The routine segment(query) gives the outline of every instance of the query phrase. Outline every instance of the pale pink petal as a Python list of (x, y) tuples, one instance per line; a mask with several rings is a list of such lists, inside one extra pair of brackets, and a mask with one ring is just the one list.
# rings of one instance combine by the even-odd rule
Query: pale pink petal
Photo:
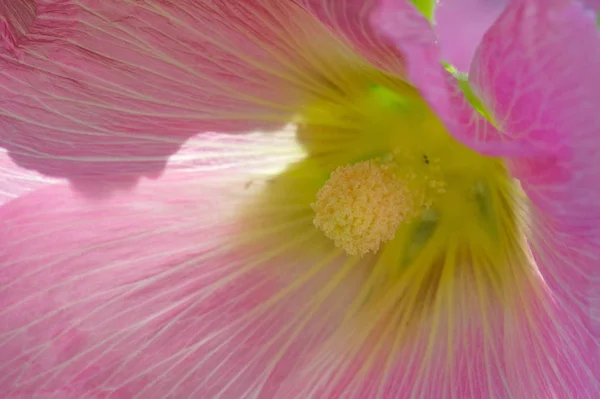
[(473, 54), (483, 35), (499, 16), (508, 0), (440, 0), (435, 9), (435, 30), (438, 36), (440, 44), (441, 58), (462, 72), (468, 72)]
[[(247, 189), (248, 167), (189, 173), (182, 171), (155, 181), (141, 183), (134, 193), (115, 195), (103, 201), (89, 201), (64, 186), (53, 186), (20, 198), (0, 208), (0, 265), (0, 397), (9, 399), (25, 397), (98, 398), (240, 398), (245, 396), (271, 398), (282, 380), (315, 349), (333, 326), (344, 292), (337, 288), (324, 297), (320, 291), (329, 280), (330, 267), (322, 266), (314, 273), (308, 272), (326, 257), (309, 260), (293, 246), (277, 247), (263, 230), (243, 232), (232, 217)], [(300, 274), (294, 277), (287, 274), (294, 269)], [(335, 253), (329, 256), (334, 267)], [(244, 247), (235, 244), (245, 239)]]
[(243, 132), (282, 126), (316, 92), (328, 91), (329, 74), (336, 74), (333, 67), (323, 68), (322, 53), (338, 61), (345, 48), (330, 46), (335, 40), (321, 22), (294, 3), (155, 0), (142, 1), (94, 0), (53, 0), (37, 2), (36, 17), (14, 52), (0, 52), (0, 146), (6, 147), (17, 164), (51, 176), (66, 177), (81, 187), (91, 191), (117, 179), (121, 185), (133, 184), (139, 176), (157, 177), (163, 169), (168, 156), (176, 152), (182, 143), (195, 134), (208, 131)]

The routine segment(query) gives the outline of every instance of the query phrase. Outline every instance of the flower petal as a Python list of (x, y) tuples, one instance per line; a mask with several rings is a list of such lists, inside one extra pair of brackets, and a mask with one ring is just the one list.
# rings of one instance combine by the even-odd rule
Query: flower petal
[(600, 12), (600, 0), (582, 0), (582, 2), (596, 12)]
[(140, 176), (154, 177), (161, 172), (168, 158), (191, 136), (206, 131), (239, 132), (273, 129), (287, 123), (292, 114), (315, 91), (326, 90), (328, 79), (323, 74), (322, 59), (314, 54), (326, 53), (331, 58), (345, 56), (339, 46), (329, 46), (336, 40), (319, 21), (291, 1), (274, 5), (269, 2), (219, 2), (160, 0), (137, 1), (97, 0), (70, 1), (37, 2), (36, 17), (17, 50), (17, 54), (0, 53), (0, 145), (6, 148), (19, 165), (52, 176), (69, 178), (77, 185), (90, 191), (116, 180), (120, 185), (131, 184)]
[(28, 31), (35, 17), (36, 9), (36, 0), (3, 0), (0, 4), (0, 48), (10, 51), (13, 50), (20, 40)]
[(502, 135), (526, 144), (533, 143), (544, 150), (545, 155), (521, 157), (507, 152), (506, 156), (511, 158), (515, 175), (520, 179), (523, 187), (536, 206), (576, 233), (597, 235), (600, 218), (600, 207), (597, 202), (598, 172), (597, 163), (600, 146), (597, 135), (600, 124), (600, 117), (596, 111), (600, 106), (600, 35), (595, 25), (595, 19), (576, 2), (521, 0), (512, 2), (495, 26), (487, 34), (475, 58), (470, 78), (474, 87), (502, 129)]
[[(408, 0), (395, 1), (381, 0), (378, 8), (374, 10), (371, 23), (382, 35), (387, 38), (405, 55), (407, 73), (409, 80), (420, 89), (425, 97), (437, 111), (437, 104), (436, 97), (447, 97), (446, 75), (439, 61), (439, 50), (437, 46), (435, 33), (426, 18), (422, 16)], [(440, 107), (443, 112), (443, 102)]]
[(468, 72), (473, 55), (483, 35), (501, 13), (508, 0), (441, 0), (435, 9), (435, 29), (440, 41), (441, 58), (462, 72)]
[[(33, 397), (37, 394), (72, 395), (77, 398), (98, 397), (149, 398), (183, 397), (214, 398), (269, 397), (297, 363), (309, 355), (335, 325), (336, 312), (343, 300), (343, 289), (329, 289), (330, 296), (320, 295), (324, 282), (329, 283), (327, 262), (335, 261), (336, 254), (310, 262), (300, 256), (287, 257), (295, 242), (288, 243), (287, 248), (256, 240), (264, 231), (243, 232), (230, 218), (236, 202), (243, 198), (246, 182), (231, 178), (234, 172), (243, 177), (243, 168), (203, 172), (196, 181), (183, 172), (141, 184), (133, 194), (117, 194), (104, 201), (88, 201), (63, 186), (52, 186), (16, 200), (0, 208), (3, 225), (0, 237), (0, 397)], [(261, 246), (253, 251), (253, 245), (236, 246), (239, 239)], [(291, 268), (301, 273), (293, 279), (285, 274)], [(318, 264), (322, 265), (315, 273), (310, 270)]]
[(13, 162), (5, 151), (0, 149), (0, 205), (19, 196), (52, 183), (53, 180), (40, 175), (34, 172), (19, 167)]
[(379, 31), (370, 24), (369, 17), (376, 8), (378, 0), (350, 0), (346, 1), (326, 0), (294, 0), (309, 10), (328, 26), (332, 29), (335, 34), (340, 35), (351, 43), (358, 52), (370, 62), (387, 71), (401, 76), (405, 74), (404, 60), (396, 47), (382, 38)]
[(591, 398), (596, 397), (600, 391), (600, 334), (594, 318), (598, 285), (598, 256), (600, 252), (600, 242), (577, 237), (542, 213), (533, 217), (531, 245), (532, 253), (548, 291), (542, 294), (549, 301), (539, 301), (540, 293), (521, 297), (522, 302), (530, 304), (515, 314), (515, 333), (506, 337), (515, 344), (510, 346), (508, 355), (515, 366), (509, 370), (508, 377), (523, 396)]
[[(278, 393), (278, 397), (286, 399), (317, 398), (345, 398), (349, 399), (372, 398), (403, 398), (415, 397), (449, 399), (454, 397), (468, 399), (500, 397), (511, 397), (503, 379), (505, 367), (504, 359), (500, 356), (502, 348), (502, 332), (490, 335), (481, 329), (482, 325), (473, 326), (462, 335), (455, 335), (452, 342), (446, 342), (442, 339), (433, 344), (427, 340), (434, 334), (424, 328), (418, 331), (425, 338), (410, 344), (411, 348), (399, 353), (393, 346), (375, 347), (371, 344), (345, 353), (334, 352), (316, 358), (289, 378)], [(502, 323), (485, 324), (485, 328), (502, 328)], [(444, 328), (444, 326), (429, 326), (429, 328)], [(496, 317), (490, 314), (490, 319)]]
[[(531, 214), (532, 245), (539, 269), (554, 299), (557, 316), (539, 323), (536, 332), (547, 331), (549, 327), (560, 333), (560, 339), (568, 344), (573, 354), (558, 360), (553, 370), (554, 378), (536, 374), (537, 381), (546, 381), (547, 396), (573, 395), (577, 391), (584, 398), (598, 396), (600, 375), (597, 369), (600, 331), (594, 318), (597, 311), (596, 292), (599, 288), (597, 263), (600, 252), (600, 208), (598, 204), (598, 155), (600, 151), (598, 139), (600, 96), (600, 33), (596, 26), (595, 17), (578, 2), (564, 1), (520, 0), (511, 2), (496, 24), (488, 31), (474, 59), (470, 76), (473, 86), (502, 130), (503, 135), (526, 145), (532, 144), (544, 151), (524, 156), (505, 152), (512, 170), (533, 203)], [(523, 393), (545, 396), (532, 385), (523, 383)], [(527, 371), (518, 367), (512, 377), (523, 382), (521, 375)], [(546, 348), (532, 357), (536, 361), (546, 356)]]
[(418, 88), (425, 99), (450, 132), (457, 140), (475, 150), (487, 155), (496, 156), (510, 150), (519, 153), (532, 152), (532, 148), (502, 138), (494, 126), (482, 115), (474, 109), (460, 89), (457, 81), (442, 66), (435, 33), (429, 23), (414, 7), (408, 0), (380, 0), (380, 5), (372, 15), (371, 23), (400, 50), (404, 56), (408, 78)]
[[(589, 334), (585, 320), (569, 306), (541, 288), (538, 281), (529, 281), (522, 287), (507, 294), (508, 306), (493, 304), (481, 291), (473, 292), (473, 284), (457, 287), (451, 295), (442, 294), (441, 303), (450, 300), (444, 307), (445, 317), (435, 315), (415, 332), (416, 338), (409, 342), (366, 342), (361, 346), (347, 346), (342, 350), (325, 352), (314, 358), (286, 381), (277, 396), (284, 399), (319, 398), (342, 398), (353, 399), (383, 397), (416, 397), (450, 399), (508, 398), (525, 399), (535, 397), (547, 397), (592, 399), (600, 392), (597, 377), (598, 352), (597, 341)], [(563, 254), (546, 252), (546, 257), (537, 256), (539, 262), (557, 262)], [(385, 335), (385, 326), (381, 327), (372, 335)], [(398, 351), (402, 344), (407, 349)]]

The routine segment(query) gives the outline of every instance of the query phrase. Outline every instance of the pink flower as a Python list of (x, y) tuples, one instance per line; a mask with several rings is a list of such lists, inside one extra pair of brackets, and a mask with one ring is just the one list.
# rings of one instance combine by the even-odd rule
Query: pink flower
[[(594, 15), (575, 0), (511, 0), (489, 29), (470, 61), (469, 84), (480, 103), (476, 112), (442, 66), (434, 28), (407, 2), (396, 0), (183, 1), (165, 0), (55, 0), (0, 2), (3, 43), (0, 54), (0, 142), (16, 164), (50, 177), (46, 182), (32, 172), (15, 185), (16, 173), (0, 181), (7, 191), (0, 212), (0, 398), (144, 398), (301, 398), (598, 398), (598, 312), (600, 301), (596, 264), (599, 253), (598, 157), (600, 118), (600, 36)], [(0, 168), (13, 170), (3, 157)]]

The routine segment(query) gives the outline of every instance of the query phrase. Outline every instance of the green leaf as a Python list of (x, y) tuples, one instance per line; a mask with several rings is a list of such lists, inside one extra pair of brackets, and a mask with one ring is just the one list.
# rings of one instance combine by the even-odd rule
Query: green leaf
[(434, 11), (436, 3), (436, 0), (411, 0), (411, 1), (414, 5), (420, 12), (423, 15), (431, 22), (433, 21)]

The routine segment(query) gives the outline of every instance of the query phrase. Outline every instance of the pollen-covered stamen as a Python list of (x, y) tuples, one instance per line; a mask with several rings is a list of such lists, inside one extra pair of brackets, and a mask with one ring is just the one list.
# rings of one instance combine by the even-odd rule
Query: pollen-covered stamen
[(423, 195), (411, 189), (409, 182), (397, 176), (389, 165), (375, 161), (365, 161), (356, 164), (340, 167), (333, 172), (325, 185), (317, 194), (317, 200), (311, 205), (315, 212), (314, 225), (323, 231), (326, 236), (332, 240), (336, 246), (343, 249), (350, 255), (363, 255), (369, 252), (376, 252), (382, 243), (393, 239), (399, 224), (411, 219), (424, 209)]

